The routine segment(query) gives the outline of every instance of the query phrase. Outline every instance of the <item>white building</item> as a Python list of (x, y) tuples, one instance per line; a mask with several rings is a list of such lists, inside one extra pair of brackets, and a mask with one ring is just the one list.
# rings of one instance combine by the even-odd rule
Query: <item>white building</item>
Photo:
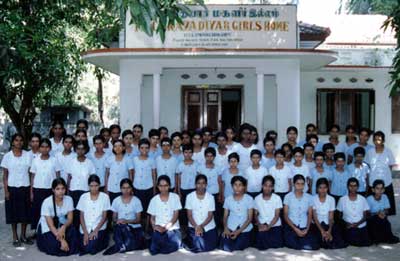
[(192, 17), (184, 17), (184, 25), (169, 29), (164, 43), (157, 37), (149, 37), (128, 24), (125, 31), (120, 35), (120, 48), (87, 51), (84, 57), (87, 61), (102, 67), (120, 76), (120, 122), (123, 128), (130, 128), (135, 123), (142, 123), (146, 130), (154, 127), (165, 126), (172, 130), (193, 129), (207, 125), (218, 131), (229, 125), (237, 126), (244, 122), (254, 124), (262, 134), (271, 129), (277, 130), (281, 142), (285, 137), (285, 129), (291, 125), (299, 127), (300, 139), (304, 138), (305, 124), (312, 122), (318, 125), (322, 138), (330, 124), (338, 123), (343, 129), (347, 124), (385, 131), (388, 143), (400, 163), (400, 101), (399, 97), (389, 98), (389, 89), (385, 87), (390, 81), (388, 72), (394, 52), (395, 40), (391, 32), (383, 33), (380, 27), (384, 20), (384, 16), (334, 16), (304, 23), (297, 20), (297, 10), (295, 5), (209, 5), (206, 11), (200, 7), (193, 7)]

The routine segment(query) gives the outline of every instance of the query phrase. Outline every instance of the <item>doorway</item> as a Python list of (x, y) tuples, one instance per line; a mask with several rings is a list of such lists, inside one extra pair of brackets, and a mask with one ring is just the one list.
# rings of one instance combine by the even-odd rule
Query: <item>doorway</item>
[(240, 126), (242, 118), (242, 86), (218, 85), (201, 85), (197, 86), (182, 86), (183, 114), (183, 127), (187, 130), (193, 131), (206, 126), (210, 128), (214, 131), (220, 131), (230, 126), (236, 128)]

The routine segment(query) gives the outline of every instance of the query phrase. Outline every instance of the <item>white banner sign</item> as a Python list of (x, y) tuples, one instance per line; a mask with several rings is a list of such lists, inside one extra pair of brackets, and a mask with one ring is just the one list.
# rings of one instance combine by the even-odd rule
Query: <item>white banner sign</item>
[(170, 26), (167, 31), (164, 44), (158, 35), (151, 37), (140, 31), (133, 25), (129, 25), (130, 15), (127, 16), (126, 43), (126, 48), (205, 48), (216, 49), (221, 48), (248, 49), (271, 48), (286, 48), (288, 49), (297, 48), (297, 10), (295, 5), (210, 5), (205, 8), (197, 6), (190, 6), (192, 13), (189, 15), (182, 14), (183, 24), (181, 25)]

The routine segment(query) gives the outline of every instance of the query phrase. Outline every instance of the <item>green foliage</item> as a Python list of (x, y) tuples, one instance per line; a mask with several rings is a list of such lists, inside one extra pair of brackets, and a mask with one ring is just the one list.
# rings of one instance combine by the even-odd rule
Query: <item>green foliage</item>
[(354, 14), (377, 14), (390, 15), (394, 9), (395, 9), (398, 4), (398, 0), (350, 0), (348, 3), (348, 8), (347, 6), (348, 11), (349, 11)]

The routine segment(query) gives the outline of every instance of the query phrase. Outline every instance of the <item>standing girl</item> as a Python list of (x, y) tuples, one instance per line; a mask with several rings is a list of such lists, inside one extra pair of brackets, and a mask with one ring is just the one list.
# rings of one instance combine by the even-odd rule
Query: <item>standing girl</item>
[(149, 250), (152, 255), (159, 254), (168, 254), (177, 251), (181, 246), (181, 236), (178, 219), (179, 215), (179, 210), (182, 208), (180, 200), (178, 195), (169, 191), (170, 189), (170, 180), (168, 176), (164, 175), (158, 178), (157, 187), (160, 193), (152, 198), (149, 205), (147, 213), (151, 216), (151, 223), (153, 230), (151, 244)]
[(284, 164), (284, 157), (285, 153), (281, 150), (278, 150), (274, 152), (275, 157), (276, 165), (274, 166), (269, 170), (270, 174), (274, 177), (275, 181), (275, 183), (274, 192), (280, 196), (282, 200), (284, 199), (285, 195), (291, 191), (292, 189), (292, 176), (293, 176), (292, 172), (290, 168)]
[(268, 170), (273, 167), (276, 163), (274, 155), (275, 149), (275, 140), (270, 138), (264, 138), (264, 143), (263, 141), (265, 152), (262, 156), (261, 165), (265, 167)]
[(61, 178), (58, 178), (52, 181), (52, 188), (53, 194), (44, 200), (41, 209), (41, 216), (38, 227), (37, 244), (39, 250), (49, 255), (60, 256), (67, 256), (77, 254), (79, 250), (78, 245), (79, 244), (77, 231), (73, 225), (72, 227), (73, 219), (73, 210), (74, 210), (72, 198), (66, 195), (67, 187), (65, 180)]
[(104, 149), (105, 144), (105, 140), (103, 136), (99, 135), (94, 135), (93, 140), (94, 150), (91, 150), (88, 155), (88, 157), (92, 162), (94, 164), (95, 170), (96, 175), (99, 176), (101, 185), (100, 186), (100, 191), (104, 191), (105, 185), (106, 163), (108, 156)]
[(234, 128), (232, 127), (228, 127), (225, 129), (225, 133), (227, 137), (227, 142), (226, 147), (227, 145), (228, 150), (232, 150), (232, 148), (238, 143), (235, 140), (236, 136), (236, 132)]
[(224, 203), (224, 214), (223, 218), (224, 230), (221, 236), (220, 247), (222, 250), (231, 252), (238, 250), (244, 250), (250, 246), (251, 232), (253, 227), (252, 223), (253, 215), (253, 207), (254, 203), (252, 197), (246, 194), (247, 180), (241, 176), (236, 176), (231, 179), (231, 184), (233, 188), (234, 194), (226, 199)]
[(176, 192), (175, 179), (177, 166), (177, 162), (176, 158), (171, 155), (171, 140), (167, 137), (162, 139), (161, 143), (162, 155), (158, 156), (156, 159), (156, 164), (157, 176), (165, 175), (169, 176), (169, 177), (171, 181), (171, 191), (172, 191)]
[(177, 163), (178, 164), (184, 160), (184, 157), (182, 151), (182, 136), (180, 132), (173, 132), (171, 136), (172, 144), (171, 155), (176, 159)]
[(121, 180), (125, 178), (133, 179), (133, 166), (132, 159), (125, 156), (125, 143), (119, 139), (113, 142), (113, 155), (107, 158), (106, 165), (105, 187), (104, 191), (108, 194), (110, 198), (111, 204), (115, 198), (121, 195), (120, 184)]
[[(3, 180), (5, 199), (5, 203), (6, 223), (11, 224), (13, 237), (13, 245), (17, 247), (21, 246), (21, 242), (28, 243), (33, 243), (26, 238), (26, 232), (27, 224), (31, 222), (30, 214), (31, 216), (30, 203), (30, 189), (29, 168), (31, 164), (31, 159), (28, 152), (23, 150), (23, 143), (24, 137), (20, 134), (14, 134), (11, 139), (11, 151), (5, 154), (1, 162), (1, 167), (3, 170)], [(17, 227), (18, 223), (21, 223), (21, 233), (19, 238), (17, 234)]]
[(61, 121), (57, 121), (53, 123), (51, 128), (50, 131), (49, 137), (52, 145), (52, 149), (50, 153), (53, 157), (54, 156), (59, 152), (63, 151), (63, 138), (64, 138), (66, 134), (66, 129), (65, 131), (64, 125)]
[(324, 167), (324, 163), (325, 155), (323, 152), (318, 152), (318, 151), (314, 153), (315, 168), (312, 168), (310, 172), (311, 178), (311, 191), (312, 195), (316, 195), (317, 193), (317, 185), (316, 187), (317, 181), (321, 178), (325, 178), (327, 179), (329, 183), (329, 188), (332, 179), (332, 175), (331, 171), (327, 168)]
[(66, 182), (68, 179), (68, 169), (73, 159), (76, 158), (76, 154), (73, 150), (74, 146), (74, 137), (71, 135), (66, 135), (63, 139), (62, 143), (63, 143), (64, 148), (63, 150), (56, 153), (55, 157), (60, 167), (60, 177), (64, 179)]
[(32, 161), (31, 172), (31, 185), (32, 217), (31, 227), (36, 230), (38, 222), (40, 218), (40, 214), (42, 202), (48, 197), (52, 194), (52, 182), (56, 177), (60, 177), (60, 169), (57, 163), (55, 158), (50, 156), (49, 152), (51, 151), (51, 143), (49, 139), (46, 138), (41, 140), (40, 145), (40, 156), (36, 158)]
[(284, 229), (284, 238), (285, 246), (289, 248), (301, 250), (315, 250), (319, 248), (318, 242), (315, 236), (310, 230), (310, 226), (312, 221), (312, 200), (311, 195), (304, 193), (305, 179), (302, 175), (296, 175), (293, 177), (294, 187), (294, 191), (286, 195), (284, 199), (284, 218), (286, 222)]
[(29, 145), (30, 149), (28, 152), (28, 154), (30, 155), (31, 161), (39, 156), (40, 156), (40, 142), (42, 138), (40, 134), (38, 133), (32, 133), (30, 139)]
[(89, 192), (82, 195), (78, 203), (77, 208), (80, 212), (80, 235), (79, 239), (80, 243), (80, 255), (90, 254), (94, 255), (107, 247), (109, 238), (106, 228), (107, 224), (107, 211), (110, 210), (110, 201), (108, 195), (99, 191), (100, 185), (100, 178), (96, 175), (91, 175), (88, 179)]
[(222, 182), (220, 198), (220, 202), (222, 202), (228, 197), (232, 195), (233, 195), (233, 191), (231, 183), (231, 179), (236, 176), (243, 176), (243, 174), (239, 168), (238, 167), (239, 160), (239, 156), (236, 152), (232, 152), (234, 153), (229, 154), (228, 159), (229, 164), (229, 168), (225, 169), (222, 173), (221, 178)]

